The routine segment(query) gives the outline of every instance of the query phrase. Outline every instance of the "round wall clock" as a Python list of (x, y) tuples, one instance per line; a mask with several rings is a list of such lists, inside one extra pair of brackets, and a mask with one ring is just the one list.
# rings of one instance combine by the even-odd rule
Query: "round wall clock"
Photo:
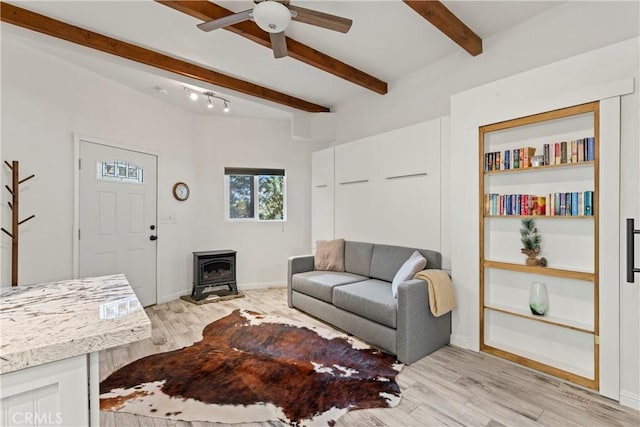
[(173, 187), (173, 194), (176, 199), (180, 201), (184, 201), (189, 198), (190, 192), (189, 188), (187, 184), (183, 182), (177, 182)]

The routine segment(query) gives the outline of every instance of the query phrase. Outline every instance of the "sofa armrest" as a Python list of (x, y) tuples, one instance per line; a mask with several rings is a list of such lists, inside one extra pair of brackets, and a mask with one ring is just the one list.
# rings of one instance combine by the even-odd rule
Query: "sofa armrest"
[(398, 291), (397, 324), (397, 347), (396, 352), (399, 360), (404, 363), (411, 364), (428, 354), (449, 343), (451, 331), (451, 312), (436, 318), (430, 311), (427, 285), (425, 281), (417, 279), (412, 279), (399, 284)]
[(288, 306), (293, 308), (292, 301), (292, 276), (295, 274), (314, 270), (314, 255), (303, 255), (301, 256), (295, 256), (289, 257), (288, 262), (287, 287), (288, 287), (287, 298)]

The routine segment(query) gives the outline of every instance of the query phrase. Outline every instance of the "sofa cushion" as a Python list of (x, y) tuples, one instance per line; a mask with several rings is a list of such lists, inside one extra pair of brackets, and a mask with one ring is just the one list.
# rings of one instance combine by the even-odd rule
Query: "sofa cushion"
[(396, 246), (382, 245), (375, 244), (373, 252), (371, 268), (370, 273), (370, 277), (390, 282), (392, 282), (395, 275), (407, 259), (409, 259), (415, 249)]
[(292, 289), (297, 291), (332, 304), (333, 290), (335, 286), (343, 285), (365, 280), (369, 278), (344, 272), (316, 271), (308, 271), (310, 272), (299, 273), (292, 276)]
[(321, 271), (328, 271), (345, 272), (344, 256), (344, 249), (345, 243), (344, 239), (334, 239), (336, 240), (320, 241), (316, 241), (316, 252), (314, 258), (314, 269)]
[(391, 285), (389, 282), (373, 279), (340, 286), (336, 286), (333, 290), (333, 304), (337, 307), (376, 322), (392, 328), (396, 328), (396, 320), (397, 300), (392, 296)]
[(374, 245), (371, 243), (347, 241), (345, 243), (345, 271), (369, 277), (370, 271), (371, 259)]

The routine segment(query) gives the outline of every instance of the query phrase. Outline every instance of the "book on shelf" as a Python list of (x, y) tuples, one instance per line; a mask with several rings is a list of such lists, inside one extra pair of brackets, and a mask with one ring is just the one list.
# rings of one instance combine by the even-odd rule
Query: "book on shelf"
[(577, 156), (577, 160), (578, 162), (582, 162), (585, 161), (584, 148), (585, 144), (584, 143), (584, 139), (580, 139), (579, 141), (578, 139)]
[(543, 164), (545, 165), (549, 165), (550, 163), (550, 147), (548, 143), (545, 143), (543, 146)]
[(591, 161), (595, 160), (595, 138), (593, 137), (588, 137), (587, 140), (587, 161)]
[(513, 152), (513, 168), (516, 169), (520, 168), (519, 153), (520, 150), (518, 149), (514, 149)]
[(585, 191), (584, 194), (584, 215), (588, 216), (592, 216), (593, 214), (593, 191)]
[(520, 150), (524, 151), (523, 152), (523, 160), (524, 166), (522, 167), (526, 168), (531, 167), (531, 158), (535, 155), (536, 149), (537, 148), (531, 147), (526, 147)]
[(560, 152), (561, 162), (559, 163), (563, 164), (567, 163), (567, 143), (566, 141), (562, 141), (560, 146), (561, 154)]
[(579, 215), (578, 210), (579, 212), (578, 201), (578, 192), (572, 192), (571, 195), (571, 216), (575, 216)]

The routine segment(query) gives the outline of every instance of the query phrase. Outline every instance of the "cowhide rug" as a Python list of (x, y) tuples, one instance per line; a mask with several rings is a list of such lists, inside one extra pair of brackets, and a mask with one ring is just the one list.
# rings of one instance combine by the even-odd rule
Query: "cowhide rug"
[(293, 321), (237, 309), (229, 315), (206, 326), (203, 331), (203, 340), (184, 348), (142, 358), (114, 372), (100, 384), (100, 410), (120, 411), (175, 420), (232, 423), (280, 420), (293, 425), (333, 425), (337, 419), (350, 410), (368, 408), (393, 407), (400, 403), (401, 393), (395, 379), (402, 367), (392, 356), (367, 347), (343, 335), (319, 328), (309, 328)]

